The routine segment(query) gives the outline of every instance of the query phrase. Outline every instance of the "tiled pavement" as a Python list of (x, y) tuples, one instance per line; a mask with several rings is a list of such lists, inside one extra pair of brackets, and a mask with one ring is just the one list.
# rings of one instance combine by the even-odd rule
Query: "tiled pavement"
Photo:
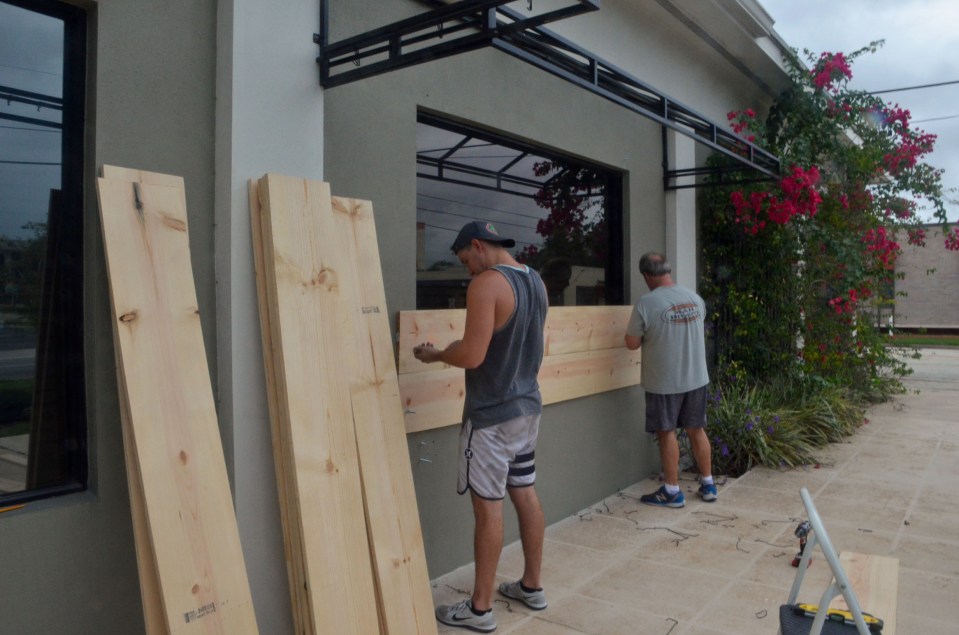
[[(916, 374), (906, 379), (911, 392), (868, 410), (868, 423), (846, 441), (823, 449), (820, 466), (785, 471), (757, 469), (720, 487), (718, 502), (707, 504), (695, 497), (696, 482), (684, 474), (687, 505), (682, 510), (660, 509), (638, 504), (638, 496), (659, 486), (652, 479), (641, 482), (547, 528), (543, 580), (550, 606), (540, 613), (500, 597), (494, 605), (500, 633), (530, 635), (774, 635), (778, 628), (778, 606), (785, 601), (797, 569), (789, 565), (799, 546), (794, 529), (805, 516), (798, 488), (808, 488), (836, 549), (895, 556), (901, 561), (898, 618), (899, 635), (959, 634), (959, 349), (926, 349), (922, 360), (911, 362)], [(461, 600), (472, 586), (472, 564), (433, 581), (435, 604)], [(799, 600), (816, 604), (829, 578), (828, 568), (817, 552)], [(517, 579), (523, 570), (520, 544), (507, 545), (500, 562), (497, 582)], [(440, 633), (464, 632), (440, 625)]]

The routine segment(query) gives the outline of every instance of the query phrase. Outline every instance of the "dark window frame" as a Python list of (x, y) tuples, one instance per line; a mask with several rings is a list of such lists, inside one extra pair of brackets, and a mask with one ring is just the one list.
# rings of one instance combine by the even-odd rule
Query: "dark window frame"
[(0, 495), (0, 507), (86, 490), (88, 483), (88, 457), (83, 310), (83, 236), (86, 75), (87, 39), (87, 12), (81, 8), (58, 0), (1, 0), (6, 4), (60, 20), (64, 25), (61, 169), (59, 204), (62, 216), (59, 232), (56, 272), (60, 279), (58, 302), (65, 319), (60, 322), (58, 336), (62, 338), (63, 390), (57, 395), (63, 402), (58, 406), (63, 418), (63, 434), (60, 439), (65, 475), (59, 483)]

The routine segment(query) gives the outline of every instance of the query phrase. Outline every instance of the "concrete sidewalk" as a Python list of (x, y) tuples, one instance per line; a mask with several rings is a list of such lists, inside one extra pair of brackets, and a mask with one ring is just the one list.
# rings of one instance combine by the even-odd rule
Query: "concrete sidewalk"
[[(868, 423), (847, 441), (822, 449), (820, 466), (783, 471), (760, 468), (722, 486), (717, 503), (703, 503), (694, 494), (696, 483), (689, 475), (683, 483), (688, 505), (679, 511), (641, 505), (637, 498), (659, 486), (652, 480), (643, 481), (547, 528), (543, 582), (551, 606), (539, 613), (499, 596), (494, 607), (499, 633), (531, 635), (774, 635), (778, 628), (778, 608), (786, 599), (797, 569), (789, 565), (799, 546), (793, 532), (805, 513), (798, 493), (801, 486), (809, 490), (837, 551), (847, 550), (894, 556), (901, 564), (897, 632), (902, 635), (959, 633), (959, 369), (959, 349), (925, 349), (922, 360), (909, 360), (916, 373), (905, 380), (911, 392), (867, 411)], [(471, 564), (433, 581), (436, 605), (462, 600), (472, 587)], [(831, 575), (819, 553), (807, 574), (800, 600), (816, 604)], [(505, 547), (496, 582), (518, 579), (522, 572), (522, 554), (518, 542)], [(440, 625), (440, 633), (464, 632)]]

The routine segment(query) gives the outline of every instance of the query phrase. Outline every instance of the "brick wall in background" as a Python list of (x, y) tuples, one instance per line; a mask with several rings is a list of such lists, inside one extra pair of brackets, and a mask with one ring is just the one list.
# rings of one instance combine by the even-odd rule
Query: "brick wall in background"
[[(896, 280), (896, 296), (895, 322), (897, 327), (920, 328), (959, 328), (959, 252), (947, 250), (943, 245), (943, 233), (938, 225), (928, 225), (926, 229), (926, 248), (909, 245), (903, 232), (898, 238), (903, 251), (896, 265), (896, 272), (904, 274), (903, 280)], [(899, 296), (900, 291), (907, 294), (903, 297)]]

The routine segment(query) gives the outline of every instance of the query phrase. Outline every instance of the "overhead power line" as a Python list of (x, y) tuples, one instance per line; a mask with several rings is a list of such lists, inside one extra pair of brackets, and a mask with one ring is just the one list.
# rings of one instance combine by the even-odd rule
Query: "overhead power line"
[(951, 81), (922, 85), (874, 91), (869, 91), (865, 94), (875, 95), (884, 93), (897, 92), (921, 89), (955, 84), (959, 84), (959, 80)]

